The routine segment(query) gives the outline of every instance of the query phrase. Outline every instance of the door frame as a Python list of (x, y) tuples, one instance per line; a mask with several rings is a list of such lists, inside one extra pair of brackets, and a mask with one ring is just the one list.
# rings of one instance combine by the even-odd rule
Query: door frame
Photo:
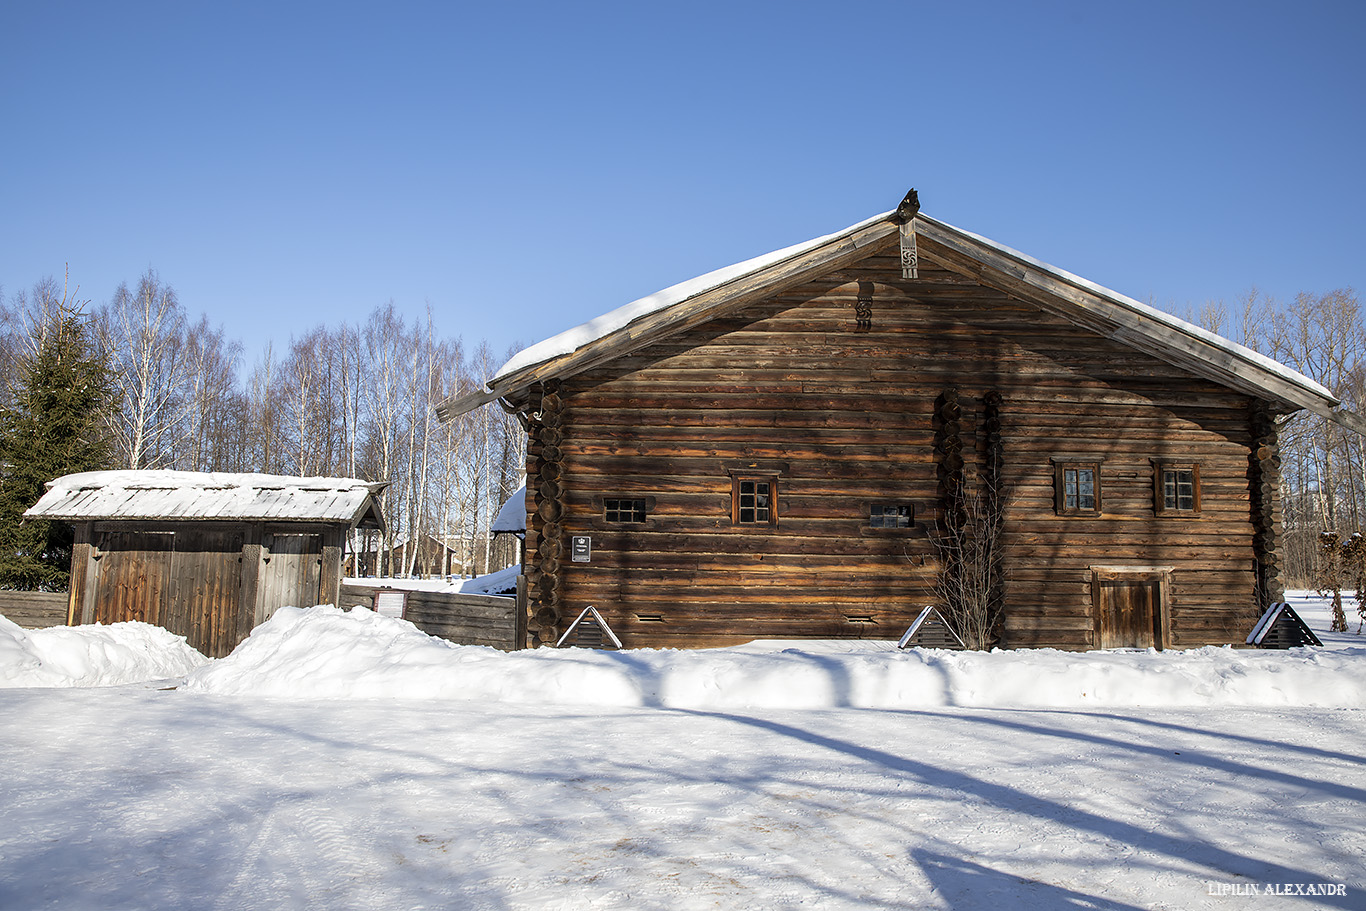
[(1091, 575), (1092, 624), (1092, 648), (1118, 647), (1107, 646), (1101, 642), (1101, 582), (1156, 582), (1158, 586), (1158, 598), (1156, 606), (1158, 616), (1154, 618), (1155, 648), (1161, 650), (1172, 647), (1170, 606), (1172, 566), (1132, 565), (1093, 565), (1089, 567)]

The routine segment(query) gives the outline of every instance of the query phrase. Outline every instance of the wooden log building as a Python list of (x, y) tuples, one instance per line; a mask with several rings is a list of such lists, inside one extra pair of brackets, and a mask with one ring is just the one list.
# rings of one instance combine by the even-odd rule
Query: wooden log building
[(224, 656), (279, 607), (337, 603), (342, 575), (342, 552), (347, 532), (354, 527), (384, 527), (377, 497), (385, 485), (348, 479), (287, 477), (270, 475), (163, 471), (114, 471), (73, 474), (49, 483), (47, 492), (24, 516), (71, 522), (75, 530), (67, 624), (137, 620), (159, 625), (186, 638), (189, 644), (211, 658)]
[(529, 427), (526, 576), (530, 592), (528, 645), (551, 643), (586, 606), (593, 604), (628, 647), (721, 645), (761, 638), (899, 637), (936, 594), (946, 533), (963, 525), (971, 491), (982, 492), (1002, 520), (1001, 560), (992, 580), (997, 642), (1007, 647), (1183, 647), (1242, 642), (1266, 605), (1280, 599), (1277, 417), (1305, 408), (1361, 432), (1366, 424), (1320, 385), (1250, 350), (1047, 264), (923, 214), (913, 190), (898, 208), (833, 234), (699, 277), (626, 306), (519, 353), (478, 391), (452, 398), (437, 408), (443, 420), (498, 399)]

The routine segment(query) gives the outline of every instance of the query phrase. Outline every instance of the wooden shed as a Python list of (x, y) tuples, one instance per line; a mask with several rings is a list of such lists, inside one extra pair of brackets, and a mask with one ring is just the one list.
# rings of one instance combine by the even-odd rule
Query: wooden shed
[(76, 528), (67, 619), (68, 624), (137, 620), (163, 626), (209, 657), (224, 656), (279, 607), (337, 603), (346, 533), (354, 527), (383, 528), (377, 496), (386, 485), (347, 479), (166, 471), (110, 471), (70, 475), (49, 483), (47, 492), (25, 516), (68, 521)]
[(1242, 642), (1266, 604), (1280, 600), (1278, 417), (1304, 408), (1360, 432), (1365, 424), (1319, 384), (1255, 352), (1036, 259), (923, 214), (913, 190), (898, 208), (829, 235), (698, 277), (616, 310), (519, 353), (480, 389), (442, 403), (443, 419), (497, 399), (529, 428), (527, 559), (530, 645), (552, 642), (591, 603), (628, 647), (720, 645), (758, 638), (898, 638), (939, 594), (944, 574), (958, 572), (952, 536), (975, 535), (969, 507), (987, 509), (1001, 526), (989, 579), (994, 641), (1009, 647), (1180, 647)]

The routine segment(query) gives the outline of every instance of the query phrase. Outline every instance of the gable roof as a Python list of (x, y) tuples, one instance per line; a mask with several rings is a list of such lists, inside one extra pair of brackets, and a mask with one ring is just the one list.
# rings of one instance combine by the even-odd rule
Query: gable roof
[(344, 522), (352, 526), (383, 528), (384, 524), (377, 497), (388, 484), (341, 478), (300, 477), (241, 473), (210, 473), (156, 470), (88, 472), (68, 475), (47, 483), (47, 491), (34, 506), (24, 513), (24, 517), (78, 521), (106, 519), (284, 521)]
[[(1335, 395), (1316, 382), (1267, 357), (1192, 324), (983, 237), (911, 210), (920, 259), (968, 276), (1081, 327), (1210, 380), (1292, 410), (1305, 409), (1366, 434), (1366, 420), (1341, 408)], [(511, 359), (481, 389), (449, 398), (436, 407), (443, 421), (500, 398), (513, 407), (527, 400), (532, 386), (553, 378), (569, 377), (871, 255), (895, 241), (915, 194), (913, 189), (901, 206), (834, 233), (720, 269), (667, 288), (527, 348)]]

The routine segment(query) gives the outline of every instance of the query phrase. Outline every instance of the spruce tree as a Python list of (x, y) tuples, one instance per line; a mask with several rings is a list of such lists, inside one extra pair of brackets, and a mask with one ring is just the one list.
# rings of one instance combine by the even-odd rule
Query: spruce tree
[(26, 358), (9, 407), (0, 412), (0, 588), (61, 591), (68, 587), (73, 534), (66, 523), (38, 520), (22, 521), (22, 512), (34, 505), (44, 492), (47, 482), (67, 474), (109, 468), (112, 457), (99, 419), (109, 400), (109, 381), (106, 369), (89, 336), (81, 314), (65, 310), (56, 316), (53, 331), (47, 332), (36, 353)]

